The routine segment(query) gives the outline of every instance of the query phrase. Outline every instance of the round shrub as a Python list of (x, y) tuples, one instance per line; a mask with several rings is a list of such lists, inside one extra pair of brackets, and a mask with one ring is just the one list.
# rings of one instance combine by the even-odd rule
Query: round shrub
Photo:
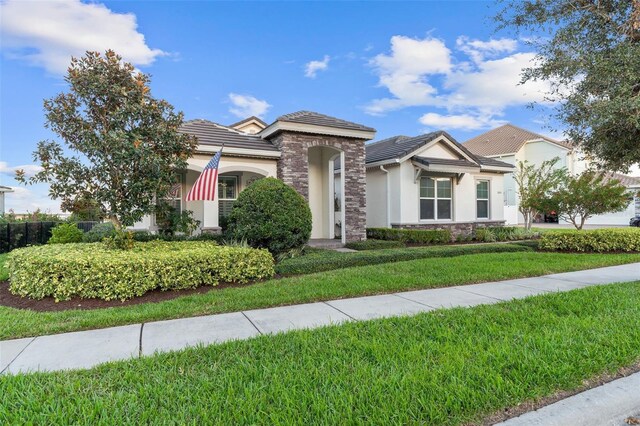
[(105, 237), (112, 237), (115, 233), (115, 228), (112, 222), (106, 222), (94, 225), (93, 228), (84, 234), (83, 239), (84, 242), (98, 242), (102, 241)]
[(75, 223), (61, 223), (52, 229), (52, 235), (48, 242), (50, 244), (58, 244), (75, 243), (82, 242), (84, 233), (79, 229)]
[(311, 211), (305, 199), (292, 188), (276, 178), (264, 178), (255, 182), (239, 194), (238, 198), (234, 205), (228, 221), (227, 237), (234, 240), (246, 240), (252, 247), (261, 248), (266, 248), (275, 256), (303, 246), (307, 243), (311, 235), (312, 223)]

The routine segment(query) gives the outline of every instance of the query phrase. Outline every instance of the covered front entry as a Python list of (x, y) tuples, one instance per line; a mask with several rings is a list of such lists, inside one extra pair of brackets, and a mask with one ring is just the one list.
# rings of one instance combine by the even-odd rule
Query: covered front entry
[(308, 149), (309, 204), (312, 215), (312, 239), (330, 239), (339, 238), (342, 242), (346, 242), (344, 223), (344, 191), (340, 187), (344, 179), (344, 171), (341, 165), (344, 164), (344, 153), (340, 150), (330, 146), (313, 146)]

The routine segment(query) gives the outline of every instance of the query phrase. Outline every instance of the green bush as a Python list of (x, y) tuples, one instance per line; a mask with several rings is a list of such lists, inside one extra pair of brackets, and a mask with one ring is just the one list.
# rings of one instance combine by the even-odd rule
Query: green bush
[(445, 244), (452, 241), (452, 235), (450, 231), (446, 229), (438, 230), (415, 230), (403, 229), (381, 228), (367, 228), (367, 238), (374, 239), (399, 241), (408, 244)]
[(82, 242), (84, 233), (78, 228), (76, 224), (72, 223), (61, 223), (51, 230), (52, 237), (48, 240), (48, 244), (60, 244), (77, 243)]
[(67, 300), (73, 297), (96, 298), (107, 300), (126, 300), (155, 289), (168, 290), (192, 288), (202, 285), (214, 286), (221, 282), (233, 282), (246, 283), (252, 280), (268, 278), (274, 274), (274, 261), (267, 250), (218, 246), (215, 242), (170, 242), (155, 241), (147, 243), (136, 243), (130, 251), (110, 250), (102, 243), (37, 246), (17, 249), (8, 254), (6, 264), (10, 278), (10, 291), (16, 295), (38, 299), (51, 296), (58, 300)]
[(640, 228), (610, 228), (608, 229), (584, 230), (569, 232), (545, 232), (540, 239), (539, 247), (541, 250), (554, 251), (587, 252), (640, 252)]
[(94, 225), (92, 229), (85, 233), (83, 237), (83, 242), (101, 242), (104, 238), (113, 236), (115, 233), (115, 228), (112, 222), (106, 222)]
[(292, 188), (276, 178), (265, 178), (257, 181), (240, 193), (234, 205), (228, 221), (227, 238), (234, 240), (246, 240), (252, 247), (266, 248), (275, 256), (303, 246), (308, 242), (311, 233), (312, 221), (310, 209), (305, 199)]
[(497, 241), (496, 235), (491, 229), (487, 228), (477, 228), (474, 235), (474, 240), (481, 242), (493, 242)]
[(384, 240), (368, 239), (364, 241), (352, 242), (346, 244), (345, 247), (351, 249), (360, 251), (365, 250), (375, 250), (382, 249), (397, 248), (404, 247), (404, 243), (400, 241), (388, 240)]
[(342, 253), (331, 250), (312, 250), (303, 256), (284, 260), (276, 265), (276, 273), (283, 275), (307, 274), (351, 267), (388, 263), (426, 258), (433, 258), (457, 256), (473, 254), (532, 251), (532, 248), (526, 246), (513, 244), (488, 244), (482, 245), (420, 247), (364, 251), (348, 253)]
[(488, 227), (483, 229), (489, 229), (495, 238), (494, 242), (495, 241), (516, 241), (520, 240), (531, 239), (539, 237), (539, 232), (530, 231), (520, 227), (510, 226), (495, 226), (493, 227)]

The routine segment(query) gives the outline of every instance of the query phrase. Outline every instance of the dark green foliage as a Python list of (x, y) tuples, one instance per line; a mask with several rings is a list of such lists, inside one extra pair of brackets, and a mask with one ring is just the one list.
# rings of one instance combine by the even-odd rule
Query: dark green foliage
[(557, 118), (571, 141), (578, 145), (605, 169), (625, 171), (640, 161), (640, 54), (640, 3), (636, 0), (609, 0), (605, 1), (583, 0), (502, 0), (504, 7), (496, 18), (500, 28), (513, 28), (523, 35), (537, 52), (538, 56), (532, 67), (524, 71), (523, 82), (541, 80), (552, 84), (545, 101), (556, 101)]
[(312, 223), (311, 212), (305, 199), (292, 188), (276, 178), (265, 178), (257, 181), (240, 193), (229, 217), (227, 233), (228, 238), (237, 241), (246, 240), (252, 247), (261, 248), (266, 248), (275, 256), (303, 246), (308, 242), (311, 234)]
[(367, 228), (367, 238), (382, 240), (388, 240), (399, 241), (408, 244), (445, 244), (451, 242), (452, 238), (451, 232), (445, 229), (441, 230), (416, 230), (402, 229), (380, 228)]
[(368, 239), (364, 241), (352, 242), (346, 244), (345, 247), (350, 249), (362, 251), (363, 250), (375, 250), (380, 249), (399, 248), (404, 247), (404, 243), (400, 241), (388, 240), (384, 240)]
[(60, 244), (75, 243), (82, 242), (84, 233), (78, 228), (76, 224), (72, 223), (61, 223), (52, 229), (51, 233), (52, 235), (47, 244)]
[(77, 200), (91, 200), (118, 228), (130, 226), (154, 210), (155, 200), (168, 192), (175, 181), (176, 170), (185, 169), (197, 143), (194, 137), (177, 132), (183, 121), (183, 113), (176, 113), (170, 103), (150, 96), (150, 76), (136, 71), (132, 64), (124, 62), (115, 52), (109, 50), (103, 55), (97, 52), (87, 52), (83, 58), (73, 58), (65, 78), (70, 90), (44, 101), (46, 126), (63, 141), (40, 141), (33, 157), (43, 168), (31, 178), (26, 177), (24, 171), (17, 171), (16, 179), (29, 184), (49, 183), (49, 196), (59, 199), (67, 206), (73, 206)]
[(95, 224), (92, 229), (85, 233), (83, 237), (83, 242), (91, 243), (92, 242), (101, 242), (104, 238), (113, 236), (115, 233), (115, 229), (114, 225), (110, 222)]
[(389, 249), (365, 251), (354, 253), (341, 253), (329, 250), (321, 250), (307, 254), (303, 256), (284, 260), (276, 265), (276, 273), (283, 275), (307, 274), (351, 267), (381, 264), (419, 259), (449, 257), (483, 253), (501, 253), (530, 251), (530, 248), (512, 244), (500, 244), (498, 245), (480, 245), (433, 247), (422, 247), (399, 249)]

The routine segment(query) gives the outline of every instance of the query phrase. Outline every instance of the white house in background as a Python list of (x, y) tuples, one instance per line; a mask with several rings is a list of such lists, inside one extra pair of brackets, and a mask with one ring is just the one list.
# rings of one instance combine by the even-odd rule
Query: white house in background
[(489, 226), (499, 226), (504, 224), (503, 196), (505, 175), (513, 172), (513, 166), (504, 162), (476, 155), (472, 153), (445, 132), (440, 131), (413, 137), (396, 136), (366, 145), (367, 227), (386, 227), (416, 229), (450, 229), (455, 236), (461, 233), (471, 233), (476, 227)]
[[(577, 174), (583, 172), (589, 165), (588, 161), (584, 159), (582, 154), (565, 141), (559, 141), (510, 124), (506, 124), (468, 140), (463, 145), (474, 154), (502, 161), (514, 165), (519, 161), (525, 161), (538, 166), (544, 161), (559, 157), (558, 167), (566, 167), (570, 173)], [(523, 217), (518, 211), (518, 195), (513, 175), (505, 176), (504, 185), (504, 216), (507, 224), (517, 224), (523, 222)], [(631, 217), (640, 212), (640, 200), (636, 198), (624, 212), (594, 216), (586, 222), (590, 225), (627, 225)], [(617, 174), (610, 174), (614, 178), (618, 179), (631, 190), (637, 191), (640, 187), (640, 178)]]
[(10, 193), (15, 191), (10, 187), (4, 186), (0, 186), (0, 214), (4, 214), (5, 212), (5, 193)]

